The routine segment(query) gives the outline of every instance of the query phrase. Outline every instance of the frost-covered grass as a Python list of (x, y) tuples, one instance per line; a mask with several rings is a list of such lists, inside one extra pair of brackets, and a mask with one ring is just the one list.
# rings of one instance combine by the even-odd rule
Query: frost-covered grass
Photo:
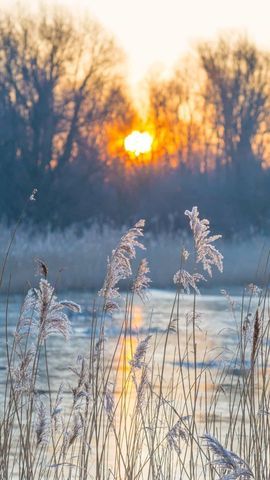
[[(154, 315), (150, 316), (148, 324), (140, 325), (134, 301), (135, 295), (145, 300), (149, 283), (148, 260), (142, 260), (138, 269), (133, 267), (138, 248), (146, 255), (142, 242), (144, 222), (140, 221), (115, 242), (109, 256), (96, 302), (87, 310), (88, 334), (87, 348), (73, 353), (69, 358), (66, 353), (60, 366), (61, 342), (69, 341), (71, 354), (73, 338), (69, 315), (81, 315), (80, 306), (70, 300), (59, 300), (49, 274), (57, 257), (50, 258), (51, 267), (38, 260), (39, 280), (35, 278), (35, 288), (30, 288), (21, 307), (15, 331), (10, 334), (8, 300), (4, 322), (4, 349), (5, 381), (2, 387), (0, 413), (0, 479), (31, 480), (121, 480), (200, 480), (269, 480), (270, 444), (270, 395), (269, 372), (270, 347), (269, 292), (267, 282), (260, 288), (253, 284), (243, 291), (240, 315), (232, 299), (225, 291), (232, 323), (210, 339), (200, 323), (197, 308), (198, 287), (223, 268), (222, 243), (218, 236), (211, 236), (208, 221), (199, 219), (199, 210), (195, 207), (188, 214), (194, 242), (185, 241), (180, 255), (179, 239), (162, 235), (156, 244), (151, 236), (146, 242), (152, 250), (152, 260), (158, 263), (161, 252), (160, 239), (164, 242), (164, 257), (160, 269), (166, 264), (165, 249), (176, 245), (177, 254), (170, 275), (174, 280), (175, 295), (170, 315), (162, 320), (162, 329), (155, 329)], [(104, 234), (92, 229), (78, 240), (69, 232), (66, 239), (62, 236), (48, 235), (46, 242), (39, 239), (39, 250), (32, 253), (44, 259), (44, 247), (49, 245), (65, 258), (64, 244), (71, 245), (66, 265), (74, 266), (83, 250), (88, 234), (98, 253), (97, 243)], [(78, 265), (95, 275), (91, 262), (82, 257)], [(183, 293), (191, 291), (189, 312), (183, 308)], [(129, 288), (123, 295), (119, 289), (119, 281), (131, 279)], [(118, 233), (108, 229), (106, 249)], [(21, 246), (30, 257), (27, 247), (29, 239), (28, 235)], [(222, 336), (226, 342), (219, 343)], [(69, 257), (73, 253), (73, 264)]]
[[(119, 230), (104, 225), (102, 229), (97, 226), (93, 226), (78, 236), (72, 228), (62, 233), (53, 232), (43, 233), (33, 233), (27, 229), (19, 228), (9, 257), (7, 272), (11, 274), (10, 292), (24, 292), (30, 283), (35, 281), (35, 267), (34, 258), (38, 257), (43, 259), (48, 264), (51, 278), (56, 281), (59, 290), (90, 290), (95, 291), (101, 287), (106, 269), (106, 259), (125, 229)], [(242, 286), (254, 281), (259, 284), (265, 281), (266, 275), (265, 271), (270, 245), (270, 239), (262, 236), (256, 236), (247, 238), (223, 241), (219, 242), (220, 248), (224, 254), (224, 274), (217, 273), (214, 280), (209, 280), (206, 286), (218, 289), (225, 286)], [(147, 256), (150, 268), (153, 288), (173, 288), (172, 276), (180, 262), (180, 251), (184, 244), (189, 249), (193, 240), (184, 233), (172, 233), (148, 234), (146, 225), (145, 244), (147, 248)], [(10, 239), (10, 229), (2, 226), (0, 230), (0, 258), (3, 258), (8, 243)], [(5, 282), (6, 288), (8, 281), (8, 273)]]

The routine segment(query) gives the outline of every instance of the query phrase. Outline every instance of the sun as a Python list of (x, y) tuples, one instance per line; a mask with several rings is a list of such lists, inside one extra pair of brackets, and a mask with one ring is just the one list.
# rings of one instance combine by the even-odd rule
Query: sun
[(145, 153), (149, 153), (151, 150), (153, 141), (153, 137), (147, 132), (133, 131), (132, 133), (127, 136), (124, 140), (124, 146), (126, 151), (138, 156)]

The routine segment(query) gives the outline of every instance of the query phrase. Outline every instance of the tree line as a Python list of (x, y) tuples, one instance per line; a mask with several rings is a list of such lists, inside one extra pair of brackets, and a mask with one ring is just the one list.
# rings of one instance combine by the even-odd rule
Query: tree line
[[(270, 96), (270, 54), (261, 50), (246, 37), (239, 35), (223, 36), (211, 42), (199, 43), (195, 51), (177, 65), (169, 77), (164, 78), (160, 72), (155, 72), (146, 79), (147, 99), (143, 115), (136, 112), (125, 78), (125, 55), (110, 35), (94, 19), (74, 20), (62, 11), (43, 11), (36, 15), (2, 14), (0, 21), (0, 215), (2, 220), (11, 223), (18, 218), (25, 200), (33, 188), (38, 188), (38, 201), (27, 214), (28, 221), (38, 225), (50, 225), (54, 228), (63, 228), (73, 223), (84, 225), (94, 222), (127, 223), (141, 216), (148, 219), (150, 226), (154, 229), (182, 227), (182, 211), (196, 203), (200, 204), (200, 210), (227, 235), (240, 230), (267, 230), (269, 226), (269, 214), (270, 160), (269, 156)], [(153, 137), (152, 154), (130, 157), (123, 149), (123, 139), (137, 124), (150, 131)]]

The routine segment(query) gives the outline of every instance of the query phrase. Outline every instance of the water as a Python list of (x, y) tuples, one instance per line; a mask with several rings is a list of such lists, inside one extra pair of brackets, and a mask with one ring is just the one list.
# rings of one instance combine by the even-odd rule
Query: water
[[(219, 383), (221, 376), (216, 374), (231, 366), (232, 374), (237, 379), (242, 371), (232, 362), (235, 356), (238, 339), (237, 327), (239, 327), (242, 312), (243, 318), (251, 311), (255, 311), (255, 305), (247, 298), (243, 305), (241, 295), (233, 295), (230, 299), (224, 295), (208, 293), (196, 297), (196, 354), (194, 354), (194, 345), (192, 336), (193, 296), (182, 295), (177, 309), (173, 307), (176, 293), (169, 291), (152, 290), (145, 305), (139, 299), (135, 300), (130, 321), (131, 331), (127, 338), (119, 336), (124, 318), (124, 302), (121, 310), (112, 317), (108, 316), (105, 321), (105, 336), (106, 340), (104, 348), (105, 362), (113, 356), (112, 375), (115, 380), (113, 391), (115, 402), (122, 402), (124, 397), (125, 427), (128, 432), (132, 427), (131, 420), (136, 402), (136, 391), (132, 377), (130, 362), (139, 341), (151, 334), (150, 345), (147, 356), (155, 374), (160, 373), (163, 361), (164, 346), (168, 324), (178, 316), (179, 320), (178, 335), (172, 331), (167, 338), (167, 347), (164, 371), (164, 384), (163, 397), (167, 402), (164, 409), (170, 411), (169, 405), (174, 405), (179, 413), (185, 415), (192, 412), (192, 405), (187, 397), (184, 398), (183, 391), (187, 392), (193, 388), (195, 376), (199, 377), (197, 390), (198, 406), (196, 413), (196, 424), (201, 426), (200, 434), (206, 431), (204, 411), (206, 397), (214, 399), (216, 385), (223, 390), (213, 414), (208, 416), (208, 422), (215, 422), (217, 426), (222, 423), (223, 427), (229, 424), (228, 399), (226, 392), (232, 390), (232, 381), (227, 385), (226, 377)], [(41, 358), (36, 390), (48, 402), (48, 387), (54, 399), (61, 384), (63, 386), (64, 400), (64, 410), (68, 411), (72, 404), (72, 388), (76, 383), (76, 378), (70, 369), (70, 365), (78, 369), (78, 358), (88, 355), (91, 342), (93, 311), (97, 312), (97, 322), (100, 322), (98, 299), (91, 294), (74, 292), (59, 295), (59, 300), (70, 299), (81, 305), (82, 313), (69, 315), (73, 332), (69, 341), (65, 341), (62, 337), (52, 336), (47, 340), (47, 354), (50, 385), (47, 380), (44, 357)], [(7, 303), (6, 298), (1, 297), (0, 324), (0, 412), (4, 397), (4, 387), (7, 370), (6, 359), (6, 336), (10, 348), (23, 297), (11, 295)], [(120, 414), (116, 414), (116, 429), (121, 439), (121, 416), (124, 410), (120, 408)], [(107, 456), (109, 465), (113, 466), (116, 443)], [(158, 384), (153, 376), (153, 400), (159, 392)], [(181, 369), (179, 362), (179, 352), (181, 352)], [(109, 440), (113, 446), (114, 437)], [(185, 411), (188, 404), (189, 412)], [(221, 431), (220, 438), (224, 438)]]
[[(232, 313), (230, 303), (224, 295), (216, 294), (206, 294), (196, 297), (196, 314), (198, 354), (203, 359), (205, 350), (205, 342), (207, 337), (208, 348), (223, 351), (222, 360), (234, 349), (237, 342), (236, 319), (240, 317), (242, 298), (238, 296), (232, 296), (231, 300), (234, 305), (234, 313)], [(91, 328), (91, 321), (93, 309), (98, 307), (94, 305), (96, 299), (93, 294), (73, 292), (69, 292), (64, 295), (58, 295), (62, 299), (68, 298), (80, 304), (82, 308), (81, 314), (69, 314), (73, 333), (70, 340), (66, 342), (60, 337), (50, 337), (48, 344), (48, 351), (50, 355), (50, 364), (52, 380), (52, 385), (56, 385), (69, 377), (68, 366), (74, 363), (78, 355), (82, 355), (88, 351)], [(132, 322), (132, 334), (135, 342), (144, 337), (149, 333), (158, 335), (165, 331), (168, 326), (176, 293), (170, 291), (152, 290), (145, 305), (138, 299), (134, 302)], [(23, 297), (16, 295), (11, 295), (7, 301), (5, 297), (1, 297), (0, 324), (0, 397), (3, 390), (2, 386), (5, 378), (6, 366), (5, 343), (6, 331), (11, 346), (12, 337), (18, 317)], [(124, 312), (118, 312), (113, 319), (108, 317), (105, 326), (105, 335), (109, 346), (118, 337), (124, 316)], [(180, 332), (184, 335), (187, 319), (192, 318), (193, 302), (193, 296), (182, 295), (180, 302)], [(210, 360), (208, 367), (215, 367), (217, 362)], [(175, 342), (170, 338), (170, 342), (175, 346)], [(246, 307), (248, 310), (249, 302)], [(176, 315), (175, 311), (172, 318)]]

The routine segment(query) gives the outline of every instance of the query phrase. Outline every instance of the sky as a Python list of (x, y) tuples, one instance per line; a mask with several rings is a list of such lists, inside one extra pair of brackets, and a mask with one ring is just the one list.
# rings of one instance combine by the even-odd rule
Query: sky
[[(270, 0), (44, 0), (42, 3), (64, 5), (70, 9), (74, 15), (87, 11), (93, 14), (116, 38), (127, 54), (128, 66), (128, 72), (130, 83), (135, 85), (145, 76), (152, 66), (158, 65), (167, 69), (173, 66), (181, 56), (191, 50), (198, 40), (209, 40), (214, 39), (220, 31), (231, 30), (238, 30), (249, 35), (260, 47), (270, 49), (270, 29), (269, 25), (270, 11)], [(37, 4), (39, 0), (21, 0), (21, 4), (26, 8)], [(10, 5), (11, 0), (0, 0), (0, 5)]]

